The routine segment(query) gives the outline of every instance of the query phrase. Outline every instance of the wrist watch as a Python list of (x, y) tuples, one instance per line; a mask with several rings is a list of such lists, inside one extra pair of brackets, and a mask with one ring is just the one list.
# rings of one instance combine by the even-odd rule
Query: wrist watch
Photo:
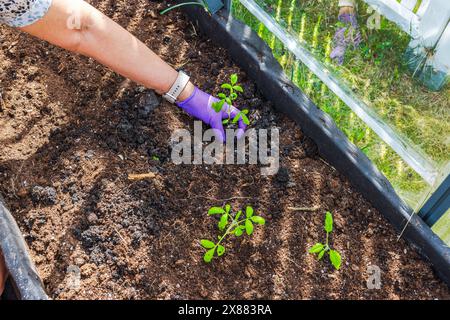
[(168, 92), (163, 95), (163, 98), (173, 104), (177, 101), (177, 99), (184, 89), (189, 82), (190, 78), (187, 74), (180, 70), (178, 73), (177, 79), (169, 90)]

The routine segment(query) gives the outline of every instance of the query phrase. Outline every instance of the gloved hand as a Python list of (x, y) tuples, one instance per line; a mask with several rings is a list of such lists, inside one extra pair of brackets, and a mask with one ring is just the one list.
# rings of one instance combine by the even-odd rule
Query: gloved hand
[(344, 14), (340, 14), (338, 18), (339, 21), (345, 24), (345, 26), (337, 30), (334, 36), (333, 43), (333, 49), (330, 55), (330, 58), (336, 61), (338, 65), (343, 65), (345, 53), (349, 45), (353, 45), (353, 49), (359, 46), (361, 42), (361, 36), (355, 13), (346, 13)]
[[(228, 117), (228, 113), (231, 107), (231, 120), (240, 112), (236, 107), (230, 106), (225, 103), (221, 111), (217, 113), (212, 107), (212, 103), (219, 101), (220, 100), (210, 95), (195, 87), (194, 91), (190, 97), (183, 101), (175, 103), (186, 112), (192, 116), (201, 120), (205, 123), (210, 125), (214, 129), (215, 129), (221, 142), (225, 142), (226, 137), (222, 121)], [(247, 127), (241, 118), (238, 122), (238, 129), (236, 135), (239, 140), (244, 135), (246, 127)]]

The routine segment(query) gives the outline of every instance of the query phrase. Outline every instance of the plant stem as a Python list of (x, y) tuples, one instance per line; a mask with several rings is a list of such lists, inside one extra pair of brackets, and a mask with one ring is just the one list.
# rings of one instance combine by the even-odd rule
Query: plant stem
[(198, 5), (204, 7), (206, 10), (206, 7), (204, 3), (192, 2), (183, 2), (185, 3), (181, 3), (168, 8), (160, 12), (161, 15), (163, 15), (168, 12), (179, 7), (189, 5)]
[(237, 222), (237, 227), (231, 232), (233, 232), (239, 227), (241, 223), (247, 220), (247, 218), (245, 219), (243, 219)]
[[(230, 225), (222, 236), (216, 244), (215, 247), (216, 248), (229, 233), (231, 233), (230, 231), (234, 226), (236, 224), (231, 223)], [(237, 226), (239, 227), (240, 223), (246, 220), (247, 219), (243, 219), (237, 222), (234, 220), (235, 216), (233, 219), (233, 222), (236, 222)], [(233, 231), (236, 230), (235, 228)]]

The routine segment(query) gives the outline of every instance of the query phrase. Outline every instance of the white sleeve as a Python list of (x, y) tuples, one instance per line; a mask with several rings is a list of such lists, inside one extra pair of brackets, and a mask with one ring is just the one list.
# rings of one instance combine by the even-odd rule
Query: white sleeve
[(48, 11), (52, 3), (52, 0), (0, 0), (0, 23), (4, 23), (10, 26), (17, 27), (23, 27), (32, 24), (42, 18)]
[(355, 7), (355, 1), (353, 0), (339, 0), (339, 2), (338, 6), (340, 7), (347, 6), (351, 7)]

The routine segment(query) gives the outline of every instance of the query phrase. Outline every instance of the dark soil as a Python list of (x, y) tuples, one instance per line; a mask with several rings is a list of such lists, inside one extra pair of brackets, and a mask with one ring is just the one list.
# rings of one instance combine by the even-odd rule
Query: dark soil
[[(397, 241), (397, 234), (384, 218), (349, 184), (345, 177), (321, 160), (314, 145), (291, 120), (273, 110), (270, 102), (264, 100), (253, 83), (227, 56), (227, 52), (199, 34), (180, 11), (162, 17), (155, 13), (165, 6), (157, 1), (135, 0), (106, 1), (98, 0), (92, 3), (136, 35), (172, 65), (185, 68), (203, 90), (217, 93), (220, 83), (236, 72), (246, 91), (237, 104), (249, 108), (254, 128), (280, 127), (280, 153), (282, 169), (277, 176), (262, 177), (258, 165), (223, 166), (191, 165), (174, 165), (170, 159), (170, 135), (177, 128), (193, 129), (193, 119), (175, 106), (159, 100), (152, 92), (125, 79), (89, 59), (66, 52), (4, 26), (0, 26), (0, 89), (3, 97), (0, 109), (0, 189), (19, 224), (50, 297), (58, 299), (180, 299), (186, 298), (265, 299), (449, 299), (449, 290), (437, 277), (428, 263), (402, 240)], [(230, 202), (236, 210), (250, 203), (268, 222), (264, 228), (257, 228), (254, 236), (227, 241), (227, 253), (207, 266), (202, 260), (203, 251), (198, 240), (216, 236), (216, 219), (205, 214), (210, 206), (219, 206)], [(324, 240), (323, 220), (326, 209), (332, 211), (336, 220), (332, 243), (343, 255), (343, 268), (335, 272), (327, 261), (318, 261), (306, 251), (316, 242)], [(381, 290), (367, 289), (367, 267), (372, 264), (381, 267)], [(128, 173), (157, 173), (155, 180), (128, 181)], [(81, 269), (81, 288), (75, 288), (69, 284), (74, 266)], [(313, 212), (293, 211), (289, 207), (319, 207)]]

